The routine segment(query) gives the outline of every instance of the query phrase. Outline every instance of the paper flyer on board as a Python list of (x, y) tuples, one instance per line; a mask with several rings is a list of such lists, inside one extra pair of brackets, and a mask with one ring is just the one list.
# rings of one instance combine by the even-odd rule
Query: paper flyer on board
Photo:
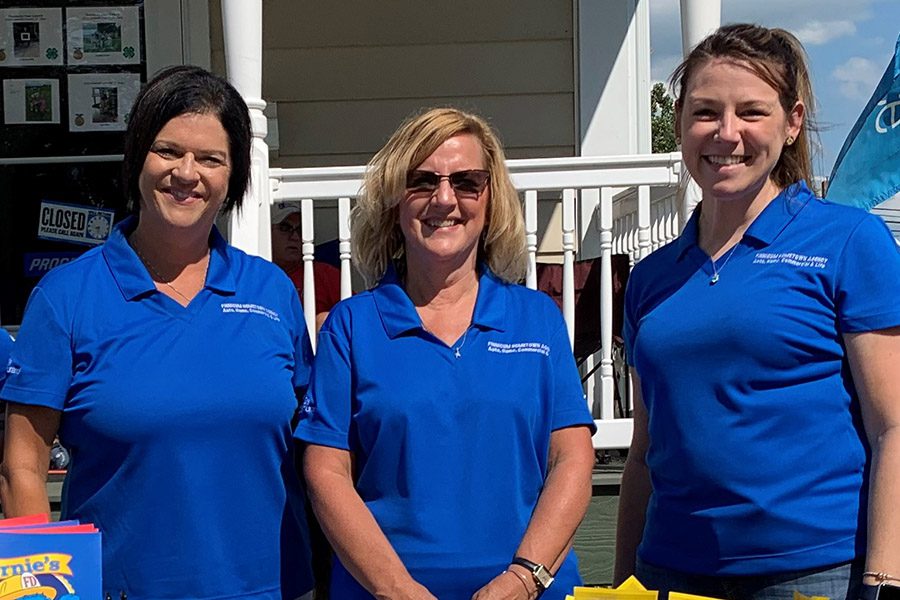
[(62, 11), (58, 8), (14, 8), (10, 9), (0, 9), (0, 66), (7, 67), (58, 65), (63, 64)]
[(128, 115), (141, 86), (140, 75), (131, 73), (91, 73), (89, 74), (72, 74), (68, 76), (69, 106), (69, 130), (73, 132), (94, 131), (122, 131), (126, 129)]
[(140, 31), (138, 6), (110, 7), (68, 8), (66, 12), (66, 21), (68, 44), (68, 65), (75, 65), (141, 64)]
[(33, 125), (40, 124), (60, 124), (59, 82), (55, 79), (3, 79), (4, 124), (8, 125), (21, 124)]

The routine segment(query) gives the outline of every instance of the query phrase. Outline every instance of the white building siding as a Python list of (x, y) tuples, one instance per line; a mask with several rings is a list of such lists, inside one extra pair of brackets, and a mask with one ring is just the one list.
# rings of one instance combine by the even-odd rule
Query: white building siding
[[(263, 4), (263, 98), (278, 105), (279, 152), (272, 166), (316, 166), (365, 163), (403, 118), (425, 107), (450, 104), (472, 109), (486, 116), (498, 128), (510, 158), (570, 156), (576, 152), (575, 81), (572, 2), (537, 0), (505, 0), (490, 2), (459, 0), (450, 5), (409, 0), (385, 2), (315, 2), (307, 0), (266, 0)], [(211, 61), (213, 69), (224, 74), (224, 52), (218, 0), (210, 1)]]

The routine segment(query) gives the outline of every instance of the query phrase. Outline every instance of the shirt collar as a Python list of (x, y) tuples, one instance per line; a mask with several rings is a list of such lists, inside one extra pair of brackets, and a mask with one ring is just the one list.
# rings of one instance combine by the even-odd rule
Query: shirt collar
[(759, 241), (764, 245), (770, 245), (802, 210), (814, 196), (804, 181), (799, 181), (785, 188), (774, 200), (770, 202), (756, 218), (744, 234)]
[[(799, 181), (787, 187), (763, 209), (743, 235), (756, 239), (764, 245), (770, 245), (814, 196), (804, 181)], [(694, 211), (681, 234), (677, 239), (678, 257), (680, 260), (689, 249), (698, 245), (699, 223), (701, 209)]]
[[(373, 297), (384, 327), (389, 337), (395, 338), (407, 332), (424, 329), (420, 318), (411, 300), (405, 291), (394, 266), (390, 265), (379, 283), (372, 291)], [(508, 293), (507, 284), (495, 276), (483, 262), (480, 267), (479, 286), (472, 321), (472, 325), (482, 328), (504, 331), (506, 327), (505, 320)]]
[(698, 239), (699, 231), (698, 226), (700, 210), (694, 210), (680, 235), (676, 238), (675, 243), (678, 250), (677, 255), (678, 261), (692, 248), (698, 246), (699, 241)]
[(209, 236), (210, 254), (210, 261), (205, 286), (220, 293), (230, 295), (236, 293), (236, 279), (233, 258), (229, 253), (229, 247), (227, 242), (214, 225)]
[[(137, 216), (130, 216), (114, 227), (102, 248), (102, 252), (116, 283), (126, 300), (133, 300), (143, 295), (156, 291), (156, 287), (146, 268), (126, 239), (137, 226), (138, 220)], [(215, 290), (224, 294), (233, 294), (236, 290), (236, 282), (227, 243), (214, 226), (209, 239), (211, 252), (205, 287)]]

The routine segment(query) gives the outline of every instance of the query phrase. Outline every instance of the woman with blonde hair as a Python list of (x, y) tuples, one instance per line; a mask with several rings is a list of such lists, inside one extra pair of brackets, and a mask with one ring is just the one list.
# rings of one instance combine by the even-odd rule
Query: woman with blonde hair
[(338, 556), (332, 572), (332, 598), (490, 599), (495, 598), (564, 598), (580, 580), (571, 541), (590, 501), (593, 454), (590, 439), (593, 424), (586, 406), (561, 315), (549, 297), (516, 284), (525, 274), (525, 244), (520, 202), (507, 172), (502, 148), (488, 125), (477, 116), (451, 108), (431, 110), (404, 123), (369, 163), (364, 190), (353, 215), (354, 260), (374, 288), (338, 304), (321, 331), (313, 378), (296, 436), (307, 443), (304, 464), (312, 505)]

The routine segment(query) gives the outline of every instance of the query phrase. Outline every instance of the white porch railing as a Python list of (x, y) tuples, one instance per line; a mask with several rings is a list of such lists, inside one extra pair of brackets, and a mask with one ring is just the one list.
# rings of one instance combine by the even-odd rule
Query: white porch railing
[[(631, 440), (633, 420), (614, 414), (612, 253), (629, 254), (631, 265), (677, 235), (679, 228), (674, 190), (679, 178), (680, 153), (647, 155), (513, 160), (507, 162), (514, 184), (523, 195), (529, 268), (526, 285), (536, 288), (536, 269), (540, 239), (538, 202), (562, 202), (561, 226), (563, 277), (563, 311), (571, 343), (574, 339), (575, 321), (575, 297), (574, 266), (577, 249), (588, 245), (599, 248), (599, 254), (580, 258), (599, 257), (601, 262), (601, 302), (600, 306), (601, 340), (598, 395), (593, 393), (594, 381), (588, 380), (588, 401), (598, 428), (593, 440), (595, 448), (628, 448)], [(315, 240), (315, 211), (318, 206), (336, 210), (341, 276), (341, 297), (351, 294), (350, 234), (349, 223), (350, 208), (361, 187), (364, 166), (323, 168), (270, 169), (271, 201), (299, 201), (301, 208), (304, 273), (304, 310), (310, 332), (314, 332), (315, 292), (312, 265)], [(620, 397), (626, 397), (626, 385), (620, 389)]]

